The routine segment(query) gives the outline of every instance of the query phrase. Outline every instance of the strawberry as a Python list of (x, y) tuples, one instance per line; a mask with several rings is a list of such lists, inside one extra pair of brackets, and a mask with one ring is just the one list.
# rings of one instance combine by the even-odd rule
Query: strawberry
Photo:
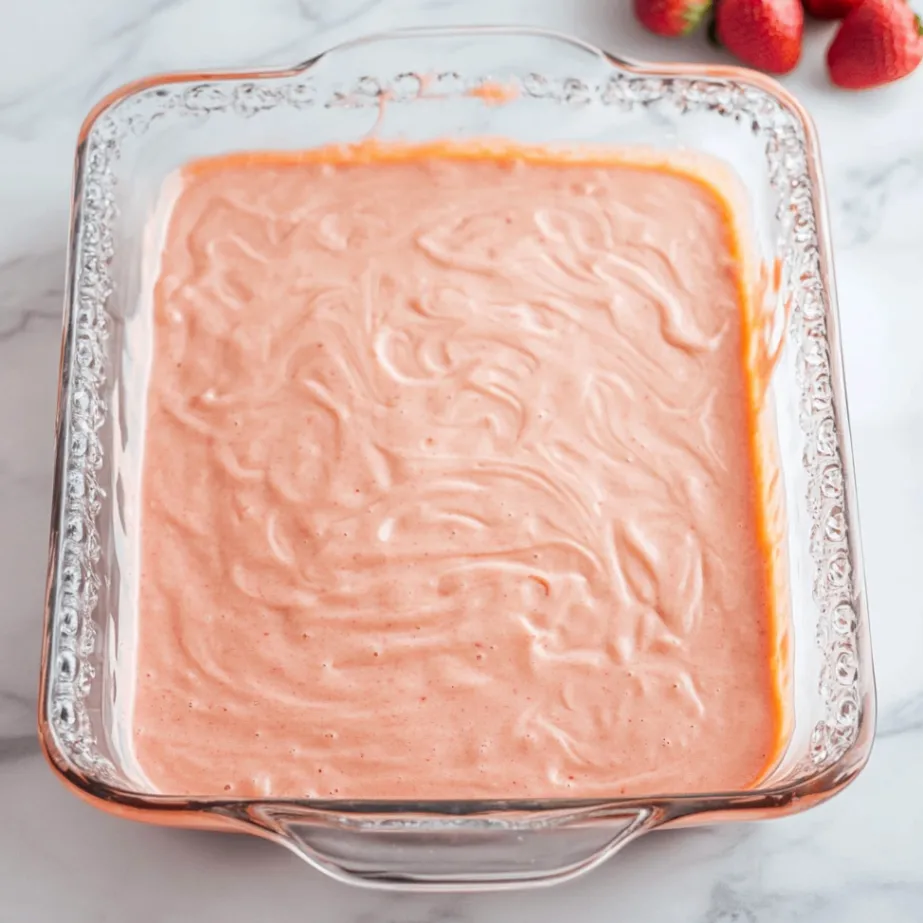
[(817, 19), (828, 20), (842, 19), (864, 0), (804, 0), (804, 7), (808, 14)]
[(843, 88), (857, 90), (877, 87), (900, 79), (913, 72), (923, 59), (923, 24), (905, 0), (866, 0), (844, 19), (827, 52), (827, 67), (833, 83)]
[(686, 35), (696, 28), (712, 5), (712, 0), (634, 0), (635, 13), (640, 22), (649, 30), (662, 36), (673, 37)]
[(716, 34), (721, 44), (747, 65), (770, 73), (783, 74), (794, 69), (801, 56), (804, 16), (801, 0), (719, 0), (716, 12)]

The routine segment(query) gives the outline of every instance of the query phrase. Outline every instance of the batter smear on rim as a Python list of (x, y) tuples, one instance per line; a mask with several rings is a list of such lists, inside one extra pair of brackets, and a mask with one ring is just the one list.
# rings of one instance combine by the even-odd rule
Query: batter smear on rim
[(576, 159), (548, 152), (445, 144), (404, 148), (372, 144), (293, 155), (236, 155), (187, 166), (171, 212), (153, 302), (154, 339), (145, 439), (138, 638), (131, 739), (138, 764), (157, 791), (192, 795), (430, 799), (605, 796), (717, 791), (752, 786), (779, 757), (786, 723), (769, 552), (761, 520), (752, 387), (746, 364), (747, 313), (740, 248), (729, 204), (711, 184), (688, 169), (627, 159)]

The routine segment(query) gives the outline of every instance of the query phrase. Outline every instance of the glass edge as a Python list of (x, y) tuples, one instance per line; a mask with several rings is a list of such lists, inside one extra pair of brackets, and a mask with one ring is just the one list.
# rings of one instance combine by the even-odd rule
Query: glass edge
[(72, 179), (62, 305), (62, 324), (56, 407), (52, 488), (43, 628), (37, 709), (39, 742), (46, 759), (60, 773), (69, 765), (49, 717), (52, 698), (51, 685), (53, 680), (52, 659), (55, 651), (54, 630), (58, 617), (58, 595), (63, 547), (63, 522), (66, 509), (66, 482), (69, 454), (68, 450), (71, 416), (69, 399), (73, 368), (73, 346), (75, 331), (74, 312), (81, 202), (84, 170), (84, 141), (82, 133), (75, 152)]
[(859, 644), (860, 684), (860, 724), (856, 738), (838, 762), (846, 761), (854, 751), (860, 751), (857, 773), (868, 761), (874, 741), (877, 721), (877, 687), (874, 668), (855, 464), (852, 442), (847, 381), (842, 345), (841, 325), (828, 200), (818, 133), (813, 118), (797, 98), (777, 81), (758, 72), (734, 68), (718, 68), (718, 70), (742, 70), (754, 85), (773, 95), (799, 119), (804, 131), (812, 188), (819, 260), (826, 297), (826, 342), (829, 354), (828, 361), (831, 377), (839, 463), (843, 473), (843, 499), (848, 525), (848, 549), (851, 566), (852, 597), (850, 603), (856, 613), (858, 627), (856, 635)]
[[(835, 280), (830, 243), (830, 227), (817, 132), (810, 114), (778, 81), (748, 68), (702, 64), (642, 62), (614, 54), (590, 43), (553, 30), (512, 26), (454, 26), (437, 28), (413, 28), (379, 32), (337, 44), (304, 61), (289, 66), (161, 73), (126, 83), (103, 97), (88, 113), (78, 133), (71, 204), (57, 406), (51, 522), (38, 707), (38, 735), (45, 758), (63, 782), (91, 801), (145, 813), (246, 811), (258, 807), (289, 808), (317, 814), (369, 812), (382, 815), (416, 813), (449, 816), (536, 811), (563, 811), (594, 807), (622, 811), (650, 808), (678, 817), (724, 811), (766, 810), (801, 800), (823, 801), (852, 781), (867, 762), (874, 736), (876, 701), (857, 504)], [(358, 802), (287, 799), (193, 799), (151, 794), (110, 785), (77, 768), (64, 752), (49, 716), (53, 655), (65, 503), (70, 415), (68, 397), (72, 378), (76, 269), (86, 140), (98, 120), (117, 105), (152, 88), (178, 83), (275, 79), (300, 75), (336, 53), (390, 39), (449, 38), (466, 35), (473, 37), (510, 36), (541, 38), (562, 42), (587, 52), (614, 68), (634, 75), (734, 81), (747, 84), (771, 95), (797, 117), (803, 126), (814, 194), (818, 245), (828, 298), (830, 363), (836, 372), (835, 408), (850, 525), (850, 551), (854, 561), (853, 582), (858, 588), (856, 603), (865, 649), (861, 658), (864, 692), (858, 733), (849, 748), (832, 764), (787, 785), (725, 792), (631, 798), (502, 800), (425, 802), (391, 801)]]
[(843, 492), (849, 539), (848, 546), (852, 569), (851, 578), (853, 593), (850, 602), (856, 613), (858, 627), (856, 637), (861, 646), (859, 653), (862, 684), (862, 718), (868, 729), (867, 751), (873, 746), (877, 720), (877, 686), (875, 674), (865, 572), (858, 490), (852, 441), (847, 378), (842, 345), (842, 335), (827, 193), (823, 175), (817, 131), (809, 114), (792, 98), (791, 103), (804, 124), (806, 137), (812, 149), (811, 166), (814, 192), (820, 261), (827, 298), (827, 341), (840, 464), (843, 474)]
[(306, 72), (324, 60), (355, 48), (396, 40), (425, 39), (445, 39), (469, 35), (473, 38), (510, 37), (544, 39), (565, 44), (582, 51), (615, 69), (631, 74), (655, 77), (688, 77), (694, 79), (724, 80), (745, 83), (769, 93), (797, 114), (805, 127), (809, 143), (816, 150), (817, 144), (816, 132), (809, 114), (792, 94), (778, 81), (752, 69), (731, 65), (661, 62), (646, 62), (625, 56), (589, 42), (555, 30), (511, 25), (459, 25), (439, 27), (414, 27), (376, 32), (334, 44), (315, 55), (289, 65), (248, 68), (218, 68), (201, 71), (188, 70), (160, 72), (122, 84), (108, 93), (90, 109), (78, 132), (78, 148), (86, 139), (100, 117), (122, 102), (153, 88), (175, 84), (213, 81), (268, 80), (294, 76)]
[(663, 824), (687, 818), (721, 812), (756, 812), (793, 813), (827, 800), (851, 783), (868, 763), (875, 726), (862, 718), (854, 744), (835, 762), (811, 776), (785, 785), (725, 792), (641, 797), (600, 797), (589, 799), (474, 799), (434, 801), (264, 798), (244, 799), (201, 798), (152, 794), (113, 786), (78, 769), (62, 752), (50, 723), (44, 715), (40, 719), (40, 738), (44, 757), (62, 782), (83, 798), (114, 813), (126, 812), (139, 818), (192, 813), (202, 813), (251, 823), (254, 812), (266, 810), (300, 812), (304, 819), (329, 820), (352, 815), (391, 817), (424, 816), (434, 818), (451, 818), (538, 813), (601, 812), (620, 814), (643, 810), (655, 813)]

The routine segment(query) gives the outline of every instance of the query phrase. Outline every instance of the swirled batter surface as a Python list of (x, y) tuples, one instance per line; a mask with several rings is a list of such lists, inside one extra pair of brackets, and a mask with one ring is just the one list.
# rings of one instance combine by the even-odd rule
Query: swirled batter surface
[(781, 722), (767, 562), (759, 521), (738, 245), (727, 204), (709, 184), (678, 169), (625, 162), (584, 164), (466, 152), (365, 150), (288, 157), (254, 156), (202, 162), (186, 173), (171, 215), (154, 300), (154, 340), (144, 464), (139, 634), (132, 740), (139, 765), (157, 790), (169, 793), (377, 798), (568, 797), (719, 790), (751, 785), (779, 751)]

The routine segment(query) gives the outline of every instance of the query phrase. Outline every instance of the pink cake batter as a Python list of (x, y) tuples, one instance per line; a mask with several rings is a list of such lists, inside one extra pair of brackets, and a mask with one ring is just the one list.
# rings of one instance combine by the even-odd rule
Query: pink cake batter
[(170, 218), (154, 300), (154, 344), (145, 442), (137, 667), (131, 734), (138, 764), (156, 790), (171, 794), (364, 798), (580, 797), (726, 790), (755, 783), (784, 744), (771, 579), (760, 519), (739, 248), (727, 203), (707, 182), (678, 168), (620, 161), (576, 164), (537, 154), (456, 148), (396, 149), (367, 145), (300, 156), (250, 155), (202, 162), (187, 170)]

